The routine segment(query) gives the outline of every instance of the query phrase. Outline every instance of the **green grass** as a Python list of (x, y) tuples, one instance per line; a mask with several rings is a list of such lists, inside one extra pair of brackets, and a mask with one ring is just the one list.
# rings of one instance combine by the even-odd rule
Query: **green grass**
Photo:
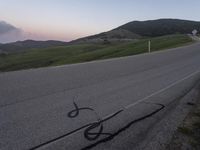
[[(29, 50), (31, 51), (25, 53), (4, 55), (0, 55), (0, 71), (10, 71), (23, 69), (43, 67), (49, 66), (53, 66), (67, 64), (77, 63), (95, 60), (105, 59), (110, 58), (134, 55), (147, 52), (148, 48), (147, 44), (149, 39), (144, 39), (137, 42), (131, 42), (119, 44), (86, 44), (72, 45), (60, 47), (41, 49)], [(151, 39), (152, 51), (162, 50), (164, 49), (181, 46), (193, 42), (187, 35), (172, 35), (170, 36), (166, 36), (154, 38)]]

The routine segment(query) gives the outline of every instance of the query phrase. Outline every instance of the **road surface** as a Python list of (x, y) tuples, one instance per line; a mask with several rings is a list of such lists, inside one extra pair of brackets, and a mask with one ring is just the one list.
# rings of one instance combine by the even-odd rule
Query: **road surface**
[[(55, 150), (98, 149), (127, 149), (131, 144), (132, 148), (142, 139), (138, 135), (144, 138), (145, 134), (140, 134), (148, 124), (143, 123), (144, 120), (152, 117), (167, 107), (171, 103), (188, 90), (200, 79), (200, 44), (196, 43), (192, 45), (149, 54), (144, 54), (121, 58), (86, 63), (45, 68), (34, 69), (4, 73), (0, 73), (0, 150), (23, 150), (34, 149)], [(130, 126), (134, 127), (137, 122), (141, 124), (135, 132), (129, 131), (131, 139), (127, 137), (127, 139), (120, 138), (123, 134)], [(111, 143), (118, 138), (120, 142)]]

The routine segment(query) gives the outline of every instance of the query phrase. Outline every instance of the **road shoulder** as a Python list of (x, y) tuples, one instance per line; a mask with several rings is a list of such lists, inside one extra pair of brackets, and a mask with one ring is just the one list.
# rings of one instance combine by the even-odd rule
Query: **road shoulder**
[[(195, 138), (193, 137), (188, 137), (188, 135), (182, 135), (184, 134), (179, 132), (183, 129), (183, 131), (186, 123), (188, 126), (187, 122), (189, 122), (189, 126), (190, 125), (196, 122), (192, 119), (197, 116), (194, 116), (194, 112), (198, 111), (199, 114), (200, 110), (200, 84), (198, 83), (192, 90), (179, 100), (177, 104), (174, 103), (174, 108), (171, 108), (171, 110), (167, 110), (163, 115), (156, 116), (157, 118), (161, 118), (160, 122), (155, 125), (144, 140), (137, 148), (139, 150), (143, 149), (146, 150), (173, 150), (178, 149), (182, 150), (189, 146), (192, 150), (191, 144), (193, 144), (193, 146), (198, 146), (194, 140), (193, 139), (193, 143), (191, 143), (191, 139)], [(194, 129), (191, 131), (196, 131), (197, 129), (192, 128)], [(188, 144), (183, 144), (186, 142)], [(198, 131), (199, 133), (199, 128)]]
[[(183, 150), (187, 149), (188, 150), (196, 150), (200, 149), (200, 95), (195, 103), (186, 103), (192, 107), (192, 109), (184, 120), (183, 123), (181, 123), (175, 132), (171, 140), (167, 146), (166, 147), (167, 150), (177, 150), (175, 149)], [(200, 94), (200, 87), (199, 89), (198, 88)]]

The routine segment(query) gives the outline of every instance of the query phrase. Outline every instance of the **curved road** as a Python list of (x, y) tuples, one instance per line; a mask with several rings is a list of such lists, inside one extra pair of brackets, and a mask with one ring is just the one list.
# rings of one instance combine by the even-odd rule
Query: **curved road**
[[(140, 122), (141, 126), (137, 128), (137, 133), (129, 131), (131, 135), (135, 134), (135, 139), (130, 139), (136, 143), (141, 139), (136, 136), (141, 133), (144, 128), (142, 126), (142, 121), (155, 115), (167, 107), (170, 103), (189, 89), (197, 82), (200, 77), (200, 44), (196, 43), (192, 45), (163, 51), (121, 58), (78, 64), (28, 70), (2, 73), (0, 75), (0, 150), (26, 150), (30, 149), (65, 150), (95, 148), (96, 150), (100, 146), (106, 149), (111, 149), (112, 138), (120, 137), (124, 130), (128, 129), (128, 127)], [(124, 149), (123, 145), (128, 145), (130, 141), (121, 139), (118, 147), (116, 144), (114, 149)]]

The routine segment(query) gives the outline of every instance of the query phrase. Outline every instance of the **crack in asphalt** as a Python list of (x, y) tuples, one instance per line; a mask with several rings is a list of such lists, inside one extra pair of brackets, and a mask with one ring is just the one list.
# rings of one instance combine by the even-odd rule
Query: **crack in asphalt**
[[(89, 140), (91, 139), (93, 140), (97, 139), (101, 134), (111, 135), (106, 133), (101, 133), (103, 131), (102, 129), (100, 130), (101, 132), (97, 133), (92, 133), (89, 131), (97, 127), (104, 122), (111, 119), (116, 116), (124, 110), (120, 110), (115, 113), (113, 113), (113, 114), (98, 122), (98, 121), (96, 122), (87, 124), (77, 129), (67, 133), (63, 135), (53, 139), (41, 144), (34, 147), (30, 148), (30, 150), (35, 150), (49, 144), (52, 144), (53, 142), (57, 142), (56, 141), (66, 137), (70, 135), (75, 133), (76, 132), (80, 131), (82, 129), (86, 128), (85, 133), (84, 131), (84, 136), (86, 136), (85, 138)], [(96, 136), (92, 138), (90, 136), (95, 134)]]

